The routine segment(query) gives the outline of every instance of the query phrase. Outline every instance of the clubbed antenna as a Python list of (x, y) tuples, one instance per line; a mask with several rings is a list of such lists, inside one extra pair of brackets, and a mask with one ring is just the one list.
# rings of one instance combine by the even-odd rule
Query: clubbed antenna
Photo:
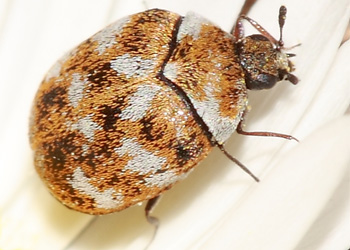
[(280, 37), (278, 43), (280, 47), (283, 47), (284, 46), (283, 37), (283, 27), (285, 23), (287, 10), (285, 6), (281, 6), (279, 10), (279, 21), (280, 33)]
[(241, 11), (243, 14), (238, 17), (235, 27), (231, 30), (231, 34), (233, 34), (237, 41), (238, 41), (244, 37), (244, 32), (242, 22), (241, 22), (243, 19), (246, 20), (256, 29), (264, 36), (273, 44), (275, 45), (277, 49), (279, 49), (284, 48), (283, 35), (283, 25), (284, 27), (286, 17), (287, 9), (285, 6), (281, 6), (279, 10), (279, 18), (278, 16), (280, 31), (280, 36), (279, 40), (276, 39), (254, 20), (248, 17), (244, 14), (243, 9)]

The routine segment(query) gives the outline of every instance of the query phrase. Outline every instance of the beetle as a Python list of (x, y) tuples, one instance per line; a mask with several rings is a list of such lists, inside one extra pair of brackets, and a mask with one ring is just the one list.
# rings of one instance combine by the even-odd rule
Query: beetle
[[(232, 32), (228, 34), (204, 18), (192, 12), (183, 17), (170, 11), (153, 9), (125, 17), (103, 29), (83, 42), (60, 59), (50, 70), (41, 84), (34, 99), (30, 122), (30, 141), (34, 154), (34, 164), (39, 175), (53, 196), (67, 207), (87, 214), (106, 214), (122, 210), (143, 201), (147, 201), (146, 216), (150, 222), (156, 221), (149, 213), (159, 195), (187, 176), (196, 165), (206, 157), (213, 147), (217, 146), (233, 161), (254, 178), (258, 180), (248, 169), (225, 150), (223, 145), (235, 130), (239, 133), (249, 135), (275, 136), (290, 139), (296, 138), (283, 134), (262, 132), (246, 132), (241, 128), (248, 103), (247, 90), (271, 89), (278, 81), (286, 80), (297, 85), (298, 79), (292, 74), (294, 67), (289, 58), (294, 55), (285, 53), (282, 34), (287, 9), (282, 5), (279, 12), (280, 40), (275, 39), (255, 21), (243, 14), (239, 17)], [(246, 20), (261, 33), (244, 36), (242, 20)]]

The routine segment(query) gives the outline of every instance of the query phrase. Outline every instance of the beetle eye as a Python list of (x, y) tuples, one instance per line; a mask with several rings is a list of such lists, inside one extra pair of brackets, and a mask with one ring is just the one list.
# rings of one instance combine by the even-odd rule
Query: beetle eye
[(246, 80), (246, 85), (248, 89), (252, 90), (256, 90), (269, 89), (273, 87), (279, 80), (279, 78), (273, 75), (267, 74), (259, 74), (256, 79), (251, 79), (253, 78), (247, 79)]

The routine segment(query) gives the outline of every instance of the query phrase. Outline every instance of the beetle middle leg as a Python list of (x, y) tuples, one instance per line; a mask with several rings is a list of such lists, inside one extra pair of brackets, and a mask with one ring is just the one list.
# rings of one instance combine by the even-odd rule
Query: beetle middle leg
[(277, 137), (290, 140), (294, 140), (298, 142), (300, 142), (296, 138), (290, 135), (286, 134), (272, 132), (260, 131), (251, 132), (245, 131), (243, 129), (243, 124), (246, 113), (244, 113), (242, 117), (243, 117), (239, 123), (236, 129), (237, 133), (242, 135), (255, 136), (262, 136), (273, 137)]

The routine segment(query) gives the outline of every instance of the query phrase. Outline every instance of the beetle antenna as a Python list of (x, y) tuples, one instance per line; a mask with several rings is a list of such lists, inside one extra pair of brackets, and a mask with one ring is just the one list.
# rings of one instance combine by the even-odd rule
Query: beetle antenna
[(283, 37), (283, 28), (285, 23), (286, 17), (287, 9), (286, 7), (282, 5), (279, 10), (279, 16), (278, 21), (279, 19), (280, 36), (278, 43), (280, 47), (283, 47), (284, 46)]

